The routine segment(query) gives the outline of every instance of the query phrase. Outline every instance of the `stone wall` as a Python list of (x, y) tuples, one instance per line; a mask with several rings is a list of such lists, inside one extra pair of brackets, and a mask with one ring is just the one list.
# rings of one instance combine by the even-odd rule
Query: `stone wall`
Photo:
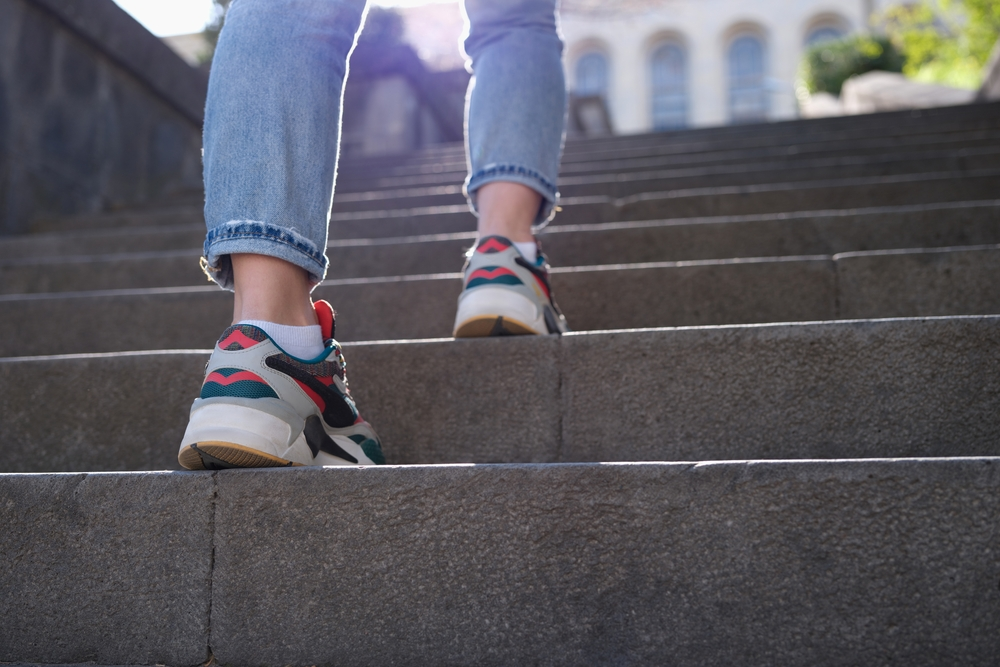
[(109, 0), (0, 0), (0, 236), (27, 232), (36, 221), (69, 214), (101, 211), (201, 196), (200, 130), (206, 82), (204, 75), (185, 64), (179, 57)]

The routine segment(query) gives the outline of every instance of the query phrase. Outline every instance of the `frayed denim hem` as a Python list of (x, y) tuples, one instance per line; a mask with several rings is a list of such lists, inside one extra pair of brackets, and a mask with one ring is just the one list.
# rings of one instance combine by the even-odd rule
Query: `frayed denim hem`
[(475, 192), (485, 184), (498, 181), (513, 182), (528, 186), (543, 196), (543, 203), (533, 224), (534, 231), (538, 231), (547, 225), (555, 215), (559, 199), (559, 194), (556, 186), (538, 172), (518, 165), (492, 164), (470, 175), (466, 180), (464, 191), (472, 212), (478, 216), (475, 197)]
[(306, 270), (314, 284), (321, 282), (325, 276), (329, 260), (312, 242), (290, 229), (256, 221), (242, 220), (224, 223), (209, 230), (203, 249), (202, 269), (209, 278), (227, 290), (233, 290), (233, 275), (230, 255), (240, 253), (266, 255), (287, 261)]

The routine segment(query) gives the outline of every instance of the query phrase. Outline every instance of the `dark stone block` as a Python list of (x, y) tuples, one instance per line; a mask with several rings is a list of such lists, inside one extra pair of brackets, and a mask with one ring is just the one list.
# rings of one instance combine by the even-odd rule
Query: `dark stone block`
[(150, 176), (155, 179), (161, 179), (177, 173), (181, 168), (184, 158), (189, 130), (171, 121), (161, 121), (154, 126), (150, 134), (149, 163)]
[(8, 168), (7, 164), (11, 158), (9, 151), (10, 135), (10, 110), (11, 106), (8, 97), (8, 84), (0, 72), (0, 174), (5, 174)]
[(13, 661), (55, 664), (93, 662), (106, 665), (196, 665), (205, 661), (208, 653), (209, 616), (212, 568), (213, 481), (210, 475), (186, 473), (162, 474), (143, 473), (119, 475), (0, 475), (0, 663)]
[(1000, 626), (998, 606), (1000, 466), (996, 459), (523, 466), (474, 466), (228, 471), (219, 472), (210, 642), (218, 663), (238, 665), (884, 665), (994, 665)]
[[(186, 425), (191, 402), (199, 392), (208, 353), (190, 353), (115, 355), (60, 360), (48, 365), (37, 362), (0, 362), (0, 412), (3, 416), (1, 445), (5, 452), (0, 470), (4, 472), (111, 471), (178, 469), (177, 450)], [(45, 419), (38, 410), (59, 412), (59, 419)]]
[(18, 42), (15, 69), (18, 74), (17, 79), (20, 90), (27, 98), (41, 98), (50, 88), (52, 81), (52, 71), (53, 49), (55, 31), (50, 19), (29, 6), (24, 13)]
[(93, 95), (97, 89), (98, 77), (97, 66), (94, 53), (80, 45), (76, 39), (66, 39), (63, 45), (62, 68), (61, 73), (63, 89), (71, 95), (78, 98), (87, 98)]
[(42, 159), (50, 159), (63, 163), (69, 152), (69, 143), (72, 134), (66, 117), (61, 107), (54, 105), (44, 109), (39, 145)]
[(839, 316), (846, 318), (896, 317), (915, 317), (935, 315), (971, 315), (1000, 313), (1000, 246), (988, 245), (958, 248), (922, 249), (843, 253), (835, 257), (839, 292)]

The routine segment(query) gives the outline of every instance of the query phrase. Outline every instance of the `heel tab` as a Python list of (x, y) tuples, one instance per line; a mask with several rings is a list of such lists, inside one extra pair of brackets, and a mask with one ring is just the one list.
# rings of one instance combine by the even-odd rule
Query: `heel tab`
[(324, 341), (335, 337), (335, 323), (336, 313), (328, 302), (324, 300), (317, 300), (313, 304), (319, 326), (320, 325), (322, 334)]

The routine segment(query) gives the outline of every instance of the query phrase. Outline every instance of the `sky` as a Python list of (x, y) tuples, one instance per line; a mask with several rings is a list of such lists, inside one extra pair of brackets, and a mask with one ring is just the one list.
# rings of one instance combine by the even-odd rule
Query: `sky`
[[(213, 0), (114, 0), (117, 4), (155, 35), (162, 36), (200, 32), (212, 17)], [(371, 0), (374, 4), (385, 6), (412, 6), (431, 3), (436, 0)]]

